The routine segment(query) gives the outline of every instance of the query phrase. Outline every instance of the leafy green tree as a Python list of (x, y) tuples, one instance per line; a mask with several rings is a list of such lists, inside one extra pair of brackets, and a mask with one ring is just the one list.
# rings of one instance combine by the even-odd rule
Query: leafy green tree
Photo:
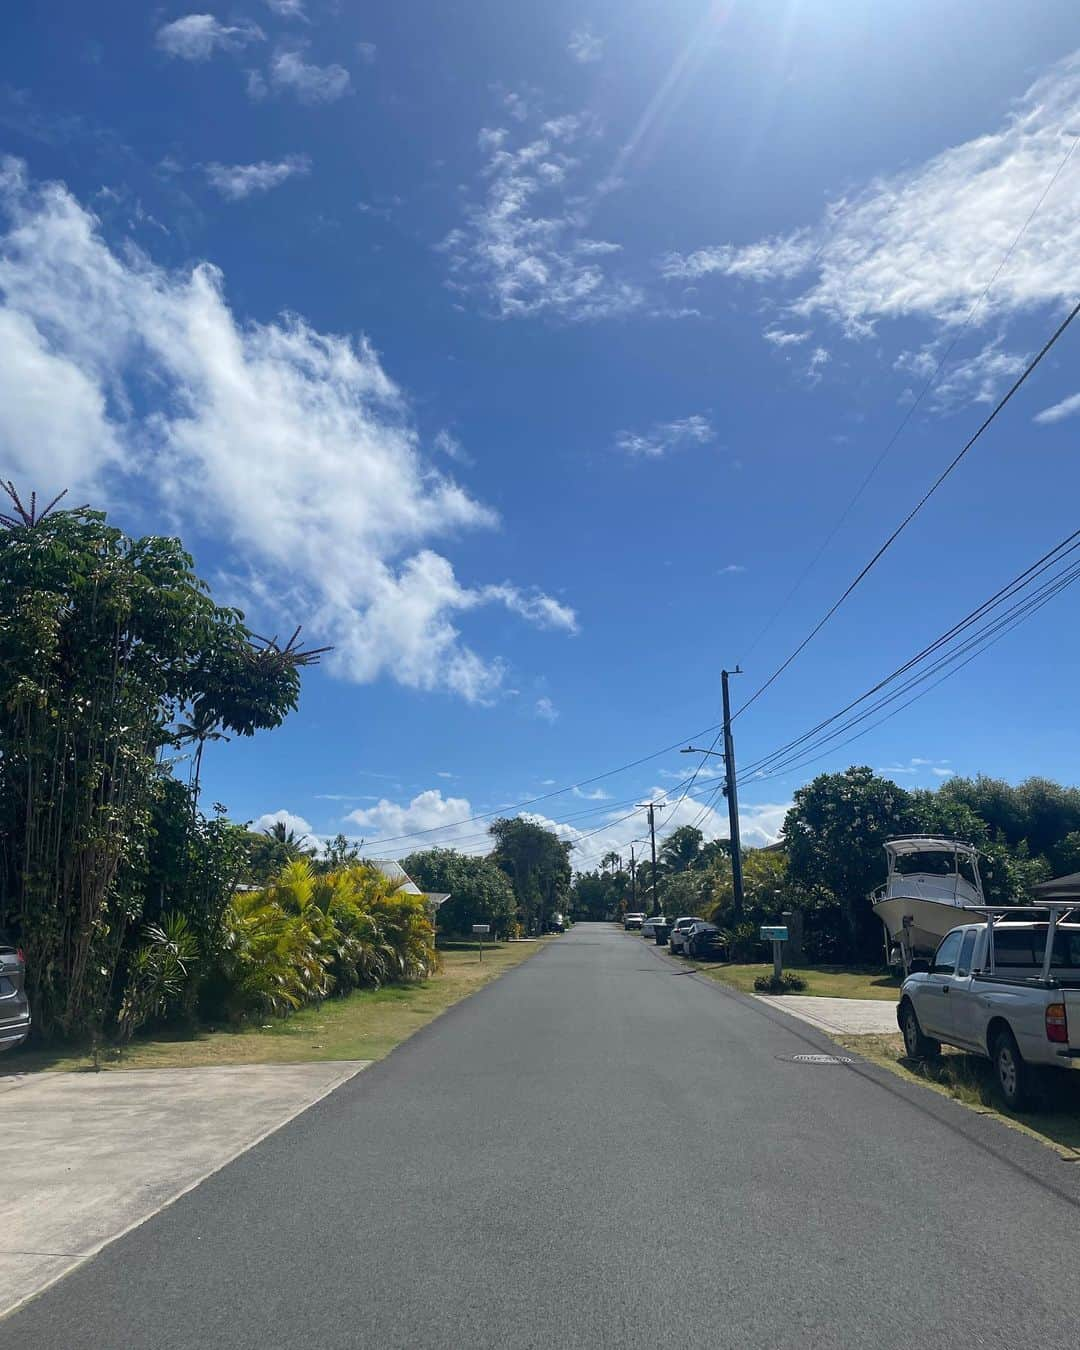
[(142, 917), (145, 869), (163, 750), (189, 740), (196, 726), (203, 745), (212, 730), (246, 736), (278, 725), (297, 702), (300, 668), (316, 657), (289, 643), (261, 642), (247, 629), (239, 612), (214, 605), (178, 540), (156, 537), (129, 539), (93, 510), (27, 509), (8, 483), (13, 512), (0, 518), (0, 925), (26, 949), (28, 976), (38, 1032), (77, 1034), (99, 1023), (109, 999), (128, 928)]
[(786, 845), (789, 875), (794, 884), (809, 893), (821, 888), (835, 896), (844, 920), (845, 955), (851, 960), (874, 959), (880, 946), (880, 927), (866, 899), (871, 889), (884, 880), (883, 845), (888, 837), (906, 832), (910, 801), (908, 794), (890, 780), (875, 775), (868, 766), (852, 767), (842, 773), (822, 774), (795, 793), (794, 804), (786, 816), (782, 833)]
[(700, 864), (704, 839), (702, 831), (694, 826), (686, 825), (677, 828), (665, 839), (658, 852), (658, 870), (669, 874), (683, 872)]
[(450, 898), (442, 903), (437, 913), (437, 928), (442, 933), (468, 933), (474, 923), (489, 923), (495, 935), (501, 938), (510, 937), (515, 926), (517, 906), (513, 888), (506, 874), (491, 858), (468, 855), (450, 848), (434, 848), (414, 853), (403, 859), (401, 865), (422, 890), (429, 893), (449, 893)]
[(488, 830), (495, 842), (491, 858), (510, 879), (517, 903), (519, 920), (528, 932), (541, 932), (552, 913), (566, 911), (570, 895), (571, 869), (569, 858), (571, 845), (559, 839), (554, 832), (520, 816), (495, 821)]
[(697, 915), (704, 918), (711, 901), (709, 876), (706, 871), (688, 869), (666, 874), (658, 882), (659, 898), (662, 912), (670, 918), (676, 918), (685, 915)]

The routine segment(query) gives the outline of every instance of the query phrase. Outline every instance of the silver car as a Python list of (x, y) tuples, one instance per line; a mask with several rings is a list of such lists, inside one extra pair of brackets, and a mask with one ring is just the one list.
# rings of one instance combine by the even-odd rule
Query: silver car
[(9, 945), (0, 944), (0, 1051), (16, 1047), (24, 1042), (29, 1035), (31, 1026), (31, 1011), (25, 988), (25, 964), (21, 951)]

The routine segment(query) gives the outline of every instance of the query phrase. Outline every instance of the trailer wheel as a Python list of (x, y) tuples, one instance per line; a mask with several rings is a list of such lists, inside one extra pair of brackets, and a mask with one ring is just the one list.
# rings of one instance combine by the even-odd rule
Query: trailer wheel
[(1031, 1073), (1020, 1052), (1013, 1034), (1007, 1029), (1002, 1029), (993, 1037), (992, 1058), (999, 1089), (1006, 1106), (1012, 1110), (1024, 1110), (1031, 1102)]
[(901, 1009), (900, 1020), (907, 1058), (918, 1060), (937, 1057), (942, 1049), (940, 1043), (925, 1036), (922, 1031), (913, 1005), (909, 1000), (905, 999)]

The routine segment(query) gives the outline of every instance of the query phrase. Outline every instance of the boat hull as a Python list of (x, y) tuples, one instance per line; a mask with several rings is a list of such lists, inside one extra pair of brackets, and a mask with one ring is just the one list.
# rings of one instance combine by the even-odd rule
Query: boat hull
[(893, 896), (879, 901), (873, 905), (874, 912), (884, 925), (891, 939), (900, 942), (905, 933), (904, 918), (910, 915), (911, 923), (907, 930), (907, 944), (912, 954), (932, 954), (949, 931), (963, 923), (970, 917), (966, 906), (913, 897)]

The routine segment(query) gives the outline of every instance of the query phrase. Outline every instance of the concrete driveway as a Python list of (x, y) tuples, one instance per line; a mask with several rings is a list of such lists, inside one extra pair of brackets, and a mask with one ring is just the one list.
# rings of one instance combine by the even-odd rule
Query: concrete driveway
[(818, 1028), (835, 1035), (886, 1034), (898, 1032), (896, 1005), (893, 1001), (795, 995), (766, 996), (754, 995), (760, 1002), (776, 1007)]
[(136, 1226), (355, 1075), (367, 1061), (322, 1063), (0, 1076), (0, 1234), (0, 1316), (38, 1292), (118, 1236)]

